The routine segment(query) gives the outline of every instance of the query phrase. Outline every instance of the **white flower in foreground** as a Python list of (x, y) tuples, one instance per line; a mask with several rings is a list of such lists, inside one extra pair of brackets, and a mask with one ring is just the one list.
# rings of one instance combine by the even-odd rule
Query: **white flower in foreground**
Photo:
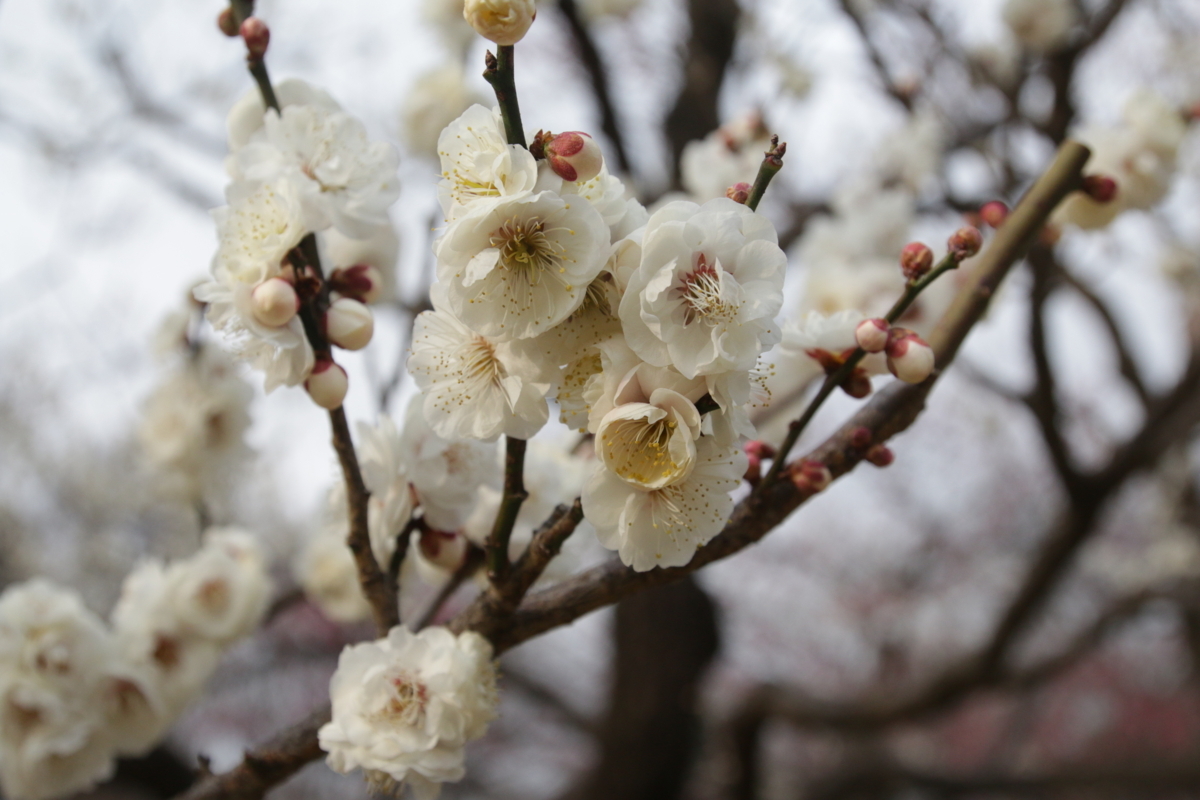
[(704, 436), (697, 441), (694, 466), (684, 480), (658, 489), (648, 490), (630, 483), (601, 464), (597, 465), (582, 494), (583, 510), (604, 547), (617, 551), (623, 563), (638, 571), (647, 571), (656, 567), (682, 566), (690, 562), (696, 551), (721, 531), (734, 505), (730, 492), (739, 486), (747, 465), (746, 455), (736, 446), (722, 447), (712, 437)]
[(472, 105), (445, 128), (436, 142), (442, 171), (438, 194), (445, 218), (449, 221), (484, 208), (502, 198), (521, 195), (532, 191), (538, 180), (538, 169), (536, 161), (526, 148), (508, 144), (498, 108), (490, 109), (480, 105)]
[(501, 45), (513, 45), (524, 37), (536, 17), (537, 7), (535, 0), (465, 0), (463, 13), (466, 20), (481, 36)]
[(409, 480), (428, 524), (441, 531), (457, 531), (472, 512), (478, 488), (483, 484), (496, 482), (501, 472), (497, 465), (497, 449), (494, 443), (486, 443), (471, 439), (447, 439), (436, 434), (425, 419), (422, 399), (418, 396), (410, 400), (399, 444), (401, 458), (408, 467)]
[(423, 403), (425, 418), (436, 433), (447, 439), (466, 438), (493, 440), (501, 434), (524, 439), (532, 437), (548, 420), (548, 408), (545, 397), (554, 378), (549, 368), (515, 349), (512, 343), (498, 342), (476, 333), (446, 311), (434, 310), (420, 314), (415, 322), (408, 368), (425, 396)]
[(1071, 27), (1078, 21), (1078, 8), (1073, 0), (1007, 0), (1002, 12), (1004, 21), (1019, 41), (1031, 50), (1042, 52), (1054, 50), (1068, 39)]
[(465, 324), (483, 335), (507, 340), (534, 337), (567, 318), (583, 301), (587, 287), (598, 275), (608, 257), (609, 230), (591, 204), (547, 191), (502, 199), (479, 213), (465, 216), (450, 224), (438, 245), (438, 278), (444, 287), (448, 306)]
[(405, 99), (401, 113), (401, 127), (408, 150), (418, 155), (436, 157), (443, 132), (465, 111), (472, 106), (484, 102), (484, 98), (480, 92), (467, 85), (464, 71), (458, 63), (448, 63), (420, 75)]
[(370, 493), (368, 504), (368, 527), (373, 554), (380, 567), (386, 571), (396, 547), (396, 538), (412, 516), (414, 505), (406, 474), (407, 470), (400, 436), (390, 418), (382, 417), (376, 427), (359, 423), (359, 456), (365, 484)]
[(342, 652), (330, 684), (332, 719), (317, 733), (329, 767), (343, 774), (361, 767), (371, 787), (398, 792), (404, 786), (411, 786), (419, 800), (437, 797), (442, 783), (460, 780), (464, 773), (464, 744), (483, 735), (497, 711), (496, 675), (489, 642), (472, 631), (456, 636), (443, 627), (428, 627), (415, 634), (398, 625), (384, 639), (348, 646)]
[[(266, 109), (259, 89), (255, 87), (246, 92), (229, 111), (227, 122), (229, 148), (232, 153), (249, 143), (253, 136), (263, 128)], [(330, 112), (340, 111), (341, 107), (327, 92), (299, 79), (290, 78), (275, 82), (274, 87), (277, 100), (282, 108), (295, 105), (304, 105), (318, 107)]]
[(343, 483), (337, 482), (329, 495), (324, 523), (316, 528), (304, 544), (294, 566), (296, 576), (308, 599), (316, 605), (326, 617), (336, 622), (354, 622), (367, 619), (371, 616), (371, 608), (362, 591), (354, 558), (347, 544), (349, 525)]
[(253, 286), (281, 273), (281, 263), (291, 249), (299, 244), (306, 231), (302, 200), (296, 186), (285, 180), (261, 183), (252, 188), (244, 185), (230, 187), (230, 205), (213, 210), (212, 215), (217, 225), (219, 245), (213, 274)]
[(682, 201), (672, 202), (651, 215), (643, 235), (641, 263), (630, 279), (618, 311), (630, 346), (642, 359), (657, 366), (672, 365), (687, 377), (753, 368), (761, 351), (779, 341), (779, 332), (774, 320), (782, 304), (783, 275), (786, 261), (771, 223), (745, 206), (723, 197), (700, 206)]
[(10, 800), (33, 800), (66, 795), (89, 787), (112, 775), (115, 738), (107, 735), (104, 694), (116, 666), (112, 638), (100, 620), (83, 606), (77, 595), (41, 579), (9, 587), (0, 597), (0, 788)]
[(647, 489), (659, 489), (685, 480), (696, 465), (696, 441), (700, 436), (702, 418), (692, 400), (671, 389), (657, 388), (645, 400), (620, 403), (605, 415), (597, 427), (595, 444), (598, 458), (606, 468), (630, 484)]
[(370, 142), (362, 122), (347, 114), (318, 107), (297, 105), (284, 108), (281, 115), (272, 111), (267, 114), (263, 139), (252, 142), (236, 153), (242, 179), (254, 183), (274, 181), (284, 177), (299, 189), (307, 230), (318, 231), (333, 226), (351, 238), (368, 238), (379, 226), (388, 224), (388, 209), (400, 195), (397, 176), (398, 156), (393, 146), (385, 142)]

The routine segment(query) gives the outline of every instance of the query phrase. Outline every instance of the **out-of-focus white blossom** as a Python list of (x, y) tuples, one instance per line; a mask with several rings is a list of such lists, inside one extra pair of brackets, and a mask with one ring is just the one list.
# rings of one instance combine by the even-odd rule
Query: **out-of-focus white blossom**
[(433, 430), (446, 439), (467, 438), (493, 440), (501, 434), (526, 439), (539, 431), (549, 417), (545, 397), (554, 378), (548, 366), (522, 353), (511, 343), (492, 340), (473, 331), (446, 310), (439, 310), (435, 292), (435, 310), (421, 313), (415, 322), (408, 368), (424, 395), (424, 414)]
[(1052, 51), (1067, 41), (1072, 27), (1078, 22), (1078, 8), (1074, 0), (1007, 0), (1002, 13), (1004, 22), (1023, 45), (1031, 50), (1042, 52)]
[[(401, 128), (405, 143), (412, 153), (428, 157), (437, 157), (442, 131), (471, 106), (487, 101), (481, 93), (467, 84), (464, 71), (458, 63), (449, 63), (437, 67), (420, 75), (405, 99), (401, 113)], [(457, 20), (462, 23), (461, 13), (457, 13)], [(462, 2), (455, 0), (460, 7)]]
[(332, 225), (351, 238), (367, 238), (388, 221), (388, 209), (400, 194), (396, 175), (398, 157), (394, 147), (386, 142), (371, 142), (362, 123), (350, 115), (314, 105), (294, 105), (282, 108), (282, 114), (271, 111), (266, 114), (263, 132), (236, 152), (236, 179), (254, 185), (284, 180), (298, 189), (307, 231), (321, 231)]
[(780, 341), (775, 319), (782, 305), (782, 284), (786, 258), (776, 243), (776, 233), (768, 219), (727, 198), (718, 198), (700, 206), (685, 202), (670, 203), (652, 215), (643, 235), (641, 263), (630, 279), (618, 311), (628, 343), (641, 358), (656, 366), (672, 365), (687, 377), (753, 368), (762, 350)]
[(446, 46), (455, 55), (463, 54), (475, 40), (475, 32), (464, 17), (464, 0), (422, 0), (421, 11), (422, 19), (437, 30)]
[(344, 484), (338, 481), (330, 492), (323, 524), (314, 528), (305, 542), (294, 565), (295, 574), (308, 599), (312, 602), (330, 619), (336, 622), (354, 622), (370, 618), (371, 608), (362, 591), (354, 558), (347, 544), (349, 525)]
[(754, 181), (762, 162), (765, 151), (771, 146), (760, 114), (750, 113), (734, 120), (709, 134), (705, 139), (687, 143), (681, 154), (680, 174), (683, 187), (698, 202), (725, 197), (726, 190), (737, 183)]
[(359, 424), (359, 458), (365, 485), (370, 493), (368, 504), (368, 527), (373, 554), (381, 568), (386, 571), (396, 547), (396, 538), (412, 516), (414, 505), (406, 474), (408, 466), (405, 462), (400, 436), (390, 418), (382, 417), (376, 427)]
[(415, 634), (398, 625), (384, 639), (348, 646), (339, 657), (338, 667), (330, 683), (332, 718), (317, 734), (331, 768), (343, 774), (361, 768), (372, 788), (398, 793), (409, 785), (420, 800), (437, 797), (441, 783), (459, 781), (464, 773), (464, 745), (480, 737), (496, 714), (496, 678), (491, 645), (474, 631), (455, 635), (443, 627), (428, 627)]

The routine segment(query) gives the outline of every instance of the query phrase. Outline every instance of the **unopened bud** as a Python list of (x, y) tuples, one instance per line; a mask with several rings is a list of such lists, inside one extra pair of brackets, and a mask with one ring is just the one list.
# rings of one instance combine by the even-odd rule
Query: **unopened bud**
[(861, 399), (871, 395), (872, 387), (869, 377), (863, 369), (856, 367), (841, 383), (842, 390), (848, 395), (856, 399)]
[(747, 454), (747, 468), (743, 478), (753, 486), (757, 485), (761, 479), (762, 475), (762, 459), (755, 455)]
[(750, 440), (744, 444), (744, 450), (748, 456), (756, 456), (762, 459), (773, 459), (776, 455), (776, 451), (773, 446), (761, 440)]
[(306, 390), (317, 405), (329, 410), (335, 409), (341, 406), (348, 390), (348, 378), (344, 370), (337, 364), (329, 360), (321, 359), (316, 362), (310, 375), (304, 384)]
[(752, 187), (749, 183), (743, 182), (739, 182), (726, 190), (726, 197), (733, 200), (738, 203), (743, 204), (747, 204)]
[(383, 277), (381, 271), (372, 265), (364, 264), (359, 264), (346, 268), (340, 268), (333, 271), (329, 278), (329, 283), (331, 290), (366, 304), (371, 304), (377, 302), (383, 292)]
[(964, 226), (956, 231), (949, 239), (947, 245), (950, 252), (956, 260), (961, 261), (978, 253), (982, 246), (982, 234), (975, 226)]
[(789, 476), (796, 488), (804, 492), (819, 493), (829, 486), (832, 481), (832, 475), (828, 468), (822, 463), (818, 461), (805, 459), (792, 465), (789, 471)]
[(911, 281), (915, 281), (927, 274), (933, 265), (933, 254), (929, 247), (919, 242), (911, 242), (902, 249), (900, 259), (901, 268), (905, 278)]
[(576, 130), (558, 134), (544, 144), (544, 152), (552, 170), (564, 180), (574, 182), (583, 182), (591, 180), (599, 174), (604, 163), (599, 144), (588, 134)]
[(857, 426), (851, 431), (850, 438), (850, 443), (853, 448), (858, 449), (863, 449), (869, 447), (873, 440), (874, 436), (870, 429), (864, 426)]
[(360, 350), (369, 343), (373, 334), (373, 317), (371, 311), (359, 301), (344, 296), (334, 301), (325, 314), (325, 326), (326, 334), (330, 342), (346, 350)]
[(855, 329), (855, 338), (858, 346), (868, 353), (876, 353), (881, 352), (887, 347), (890, 325), (885, 319), (879, 318), (863, 320)]
[(227, 7), (219, 14), (217, 22), (219, 30), (228, 37), (232, 38), (239, 35), (239, 29), (233, 11), (231, 7)]
[(991, 227), (995, 229), (1000, 227), (1006, 219), (1009, 212), (1007, 205), (1000, 201), (990, 201), (982, 206), (979, 211), (979, 215), (982, 221)]
[(287, 324), (296, 314), (300, 306), (300, 300), (293, 286), (288, 282), (280, 278), (271, 278), (257, 285), (251, 294), (252, 310), (256, 320), (269, 327), (280, 327)]
[(500, 45), (513, 45), (525, 36), (536, 16), (536, 0), (466, 0), (463, 11), (464, 18), (480, 35)]
[(891, 373), (904, 382), (914, 384), (924, 381), (931, 373), (935, 364), (934, 354), (931, 347), (912, 331), (900, 328), (893, 328), (886, 348), (888, 369)]
[(1102, 175), (1090, 175), (1084, 177), (1082, 183), (1082, 190), (1093, 200), (1100, 203), (1106, 203), (1111, 201), (1117, 196), (1118, 186), (1115, 180), (1110, 177)]
[(240, 27), (240, 34), (246, 45), (249, 57), (256, 60), (262, 59), (267, 51), (270, 37), (270, 32), (266, 24), (260, 19), (256, 17), (247, 17)]
[(422, 555), (433, 564), (447, 571), (457, 570), (462, 564), (466, 556), (468, 548), (468, 540), (458, 533), (429, 529), (421, 531), (419, 544)]
[(882, 444), (878, 444), (871, 447), (865, 454), (865, 459), (870, 463), (878, 467), (885, 467), (890, 465), (894, 461), (895, 457), (893, 451), (889, 448)]

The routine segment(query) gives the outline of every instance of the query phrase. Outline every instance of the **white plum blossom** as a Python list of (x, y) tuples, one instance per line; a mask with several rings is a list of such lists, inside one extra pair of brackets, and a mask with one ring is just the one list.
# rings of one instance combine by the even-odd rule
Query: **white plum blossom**
[[(227, 125), (229, 150), (234, 153), (250, 142), (255, 133), (263, 129), (266, 109), (260, 90), (256, 87), (246, 92), (233, 106), (227, 116)], [(297, 105), (313, 106), (331, 112), (341, 111), (341, 107), (327, 92), (300, 79), (288, 78), (274, 83), (275, 96), (281, 108)], [(231, 159), (231, 168), (235, 162)]]
[(318, 733), (320, 747), (326, 752), (329, 767), (344, 774), (362, 768), (370, 786), (397, 794), (405, 786), (411, 787), (419, 800), (430, 800), (438, 795), (442, 783), (460, 780), (464, 773), (464, 745), (482, 736), (497, 710), (496, 678), (491, 645), (474, 631), (455, 635), (443, 627), (428, 627), (415, 634), (398, 625), (384, 639), (347, 646), (342, 652), (330, 684), (333, 717)]
[(472, 105), (442, 131), (436, 145), (443, 175), (438, 187), (438, 195), (446, 221), (452, 221), (463, 215), (481, 211), (503, 198), (523, 195), (533, 190), (540, 176), (536, 162), (527, 149), (507, 142), (498, 108), (490, 109), (480, 105)]
[(76, 595), (41, 578), (9, 587), (0, 597), (0, 789), (11, 800), (34, 800), (65, 795), (88, 788), (113, 773), (114, 741), (108, 736), (104, 694), (116, 665), (112, 636), (94, 614), (87, 610)]
[(745, 206), (723, 197), (700, 206), (682, 201), (670, 203), (652, 214), (642, 237), (641, 263), (630, 278), (618, 311), (630, 346), (642, 359), (657, 366), (672, 365), (686, 377), (752, 369), (762, 351), (778, 342), (780, 334), (775, 319), (782, 304), (782, 284), (786, 258), (779, 248), (772, 223)]
[(499, 473), (497, 469), (497, 449), (494, 443), (486, 443), (473, 439), (449, 439), (439, 436), (425, 420), (421, 397), (414, 397), (408, 407), (399, 443), (401, 457), (406, 466), (409, 482), (428, 524), (439, 531), (458, 531), (473, 511), (477, 489), (483, 484), (495, 482)]
[(452, 223), (438, 243), (438, 279), (443, 287), (448, 307), (467, 325), (483, 335), (500, 339), (528, 338), (540, 334), (567, 318), (583, 301), (587, 286), (597, 277), (608, 256), (609, 230), (590, 202), (571, 201), (570, 197), (547, 191), (504, 198)]
[[(802, 318), (790, 320), (784, 327), (781, 352), (796, 363), (790, 365), (789, 374), (799, 377), (797, 383), (825, 373), (829, 367), (838, 365), (859, 346), (855, 334), (858, 325), (868, 317), (863, 313), (849, 308), (830, 315), (825, 315), (818, 312), (807, 312)], [(866, 355), (857, 365), (868, 375), (878, 375), (887, 372), (886, 359), (878, 353)]]
[(595, 528), (600, 544), (617, 552), (622, 562), (637, 571), (687, 565), (699, 549), (721, 531), (735, 503), (729, 493), (739, 485), (748, 463), (745, 454), (737, 446), (722, 446), (712, 437), (704, 436), (697, 440), (693, 466), (682, 480), (656, 489), (648, 489), (628, 481), (601, 465), (597, 465), (582, 494), (584, 514)]
[(272, 110), (266, 114), (263, 132), (235, 153), (237, 168), (235, 179), (255, 185), (284, 179), (299, 191), (307, 231), (321, 231), (332, 225), (351, 238), (366, 238), (388, 221), (388, 210), (400, 193), (396, 175), (398, 157), (393, 146), (385, 142), (371, 142), (362, 123), (348, 114), (314, 105), (291, 105), (283, 108), (281, 114)]
[[(419, 76), (406, 98), (401, 113), (401, 128), (405, 142), (410, 152), (422, 156), (437, 157), (442, 133), (467, 109), (484, 101), (483, 94), (467, 85), (464, 71), (460, 64), (449, 63), (437, 67)], [(459, 24), (463, 22), (460, 12), (457, 16)]]
[(166, 578), (170, 594), (169, 602), (179, 624), (179, 630), (188, 636), (207, 640), (226, 646), (254, 631), (261, 621), (269, 602), (272, 585), (267, 575), (264, 556), (253, 534), (235, 527), (213, 527), (206, 530), (202, 548), (191, 557), (171, 564), (167, 569)]
[(370, 493), (368, 504), (368, 527), (372, 551), (381, 568), (386, 570), (395, 550), (397, 536), (408, 522), (414, 512), (414, 502), (406, 475), (407, 470), (400, 435), (391, 419), (383, 416), (376, 427), (359, 424), (359, 458), (365, 485)]

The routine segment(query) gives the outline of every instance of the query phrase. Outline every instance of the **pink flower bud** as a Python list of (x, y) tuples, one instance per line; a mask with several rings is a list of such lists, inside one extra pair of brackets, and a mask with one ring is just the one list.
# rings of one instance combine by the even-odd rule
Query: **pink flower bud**
[(251, 294), (252, 307), (255, 320), (269, 327), (280, 327), (287, 324), (296, 314), (300, 306), (300, 300), (293, 286), (288, 282), (280, 278), (271, 278), (257, 285)]
[(832, 481), (832, 475), (828, 468), (822, 463), (818, 461), (805, 459), (792, 465), (789, 469), (789, 476), (796, 488), (803, 492), (812, 493), (819, 493), (829, 486)]
[(373, 317), (370, 310), (359, 301), (343, 296), (332, 303), (325, 315), (325, 328), (327, 337), (331, 343), (348, 350), (360, 350), (369, 343), (373, 334)]
[(1082, 189), (1090, 198), (1100, 203), (1106, 203), (1111, 201), (1116, 197), (1118, 190), (1118, 185), (1111, 177), (1100, 175), (1090, 175), (1083, 178)]
[(979, 215), (982, 221), (994, 229), (999, 228), (1001, 224), (1005, 221), (1009, 212), (1007, 205), (1000, 201), (991, 201), (986, 203), (980, 208)]
[(330, 289), (340, 294), (370, 305), (379, 300), (383, 290), (383, 276), (379, 269), (367, 264), (358, 264), (347, 268), (340, 268), (333, 271), (329, 278)]
[(422, 555), (433, 564), (447, 571), (457, 570), (462, 564), (466, 556), (468, 548), (468, 543), (465, 537), (457, 533), (430, 529), (421, 531), (419, 542)]
[(226, 36), (232, 38), (239, 35), (239, 29), (236, 23), (232, 8), (227, 7), (219, 14), (217, 22), (219, 30)]
[(306, 390), (317, 405), (329, 410), (335, 409), (341, 406), (348, 390), (348, 378), (344, 370), (337, 364), (329, 360), (322, 359), (317, 361), (309, 377), (304, 384)]
[(262, 59), (267, 51), (270, 37), (270, 32), (266, 24), (260, 19), (256, 17), (248, 17), (243, 22), (240, 28), (240, 34), (246, 45), (249, 57), (256, 60)]
[(935, 364), (934, 354), (930, 346), (913, 332), (902, 328), (893, 328), (886, 348), (888, 369), (891, 373), (904, 382), (915, 384), (924, 381), (931, 373)]
[(887, 347), (890, 324), (884, 319), (878, 318), (864, 320), (855, 328), (855, 338), (858, 346), (868, 353), (876, 353), (881, 352)]
[(756, 456), (762, 459), (771, 459), (775, 458), (776, 452), (774, 447), (767, 443), (761, 440), (752, 440), (745, 443), (744, 450), (748, 456)]
[(863, 449), (869, 447), (873, 440), (874, 436), (870, 429), (864, 426), (857, 426), (851, 431), (850, 438), (850, 443), (853, 448), (858, 449)]
[(929, 247), (919, 242), (911, 242), (902, 249), (900, 260), (901, 269), (906, 279), (914, 282), (928, 273), (933, 264), (933, 254)]
[(959, 229), (949, 238), (947, 245), (950, 252), (956, 260), (961, 261), (978, 253), (982, 246), (982, 235), (976, 227), (967, 225)]
[(895, 459), (894, 453), (889, 448), (882, 444), (878, 444), (871, 447), (865, 454), (865, 459), (870, 463), (878, 467), (885, 467), (890, 465)]
[(589, 181), (599, 174), (603, 165), (603, 156), (597, 142), (587, 133), (571, 131), (556, 135), (545, 145), (544, 152), (553, 171), (566, 181), (579, 182)]
[(752, 189), (751, 184), (744, 182), (740, 182), (728, 188), (726, 192), (726, 197), (735, 201), (741, 204), (747, 203)]

